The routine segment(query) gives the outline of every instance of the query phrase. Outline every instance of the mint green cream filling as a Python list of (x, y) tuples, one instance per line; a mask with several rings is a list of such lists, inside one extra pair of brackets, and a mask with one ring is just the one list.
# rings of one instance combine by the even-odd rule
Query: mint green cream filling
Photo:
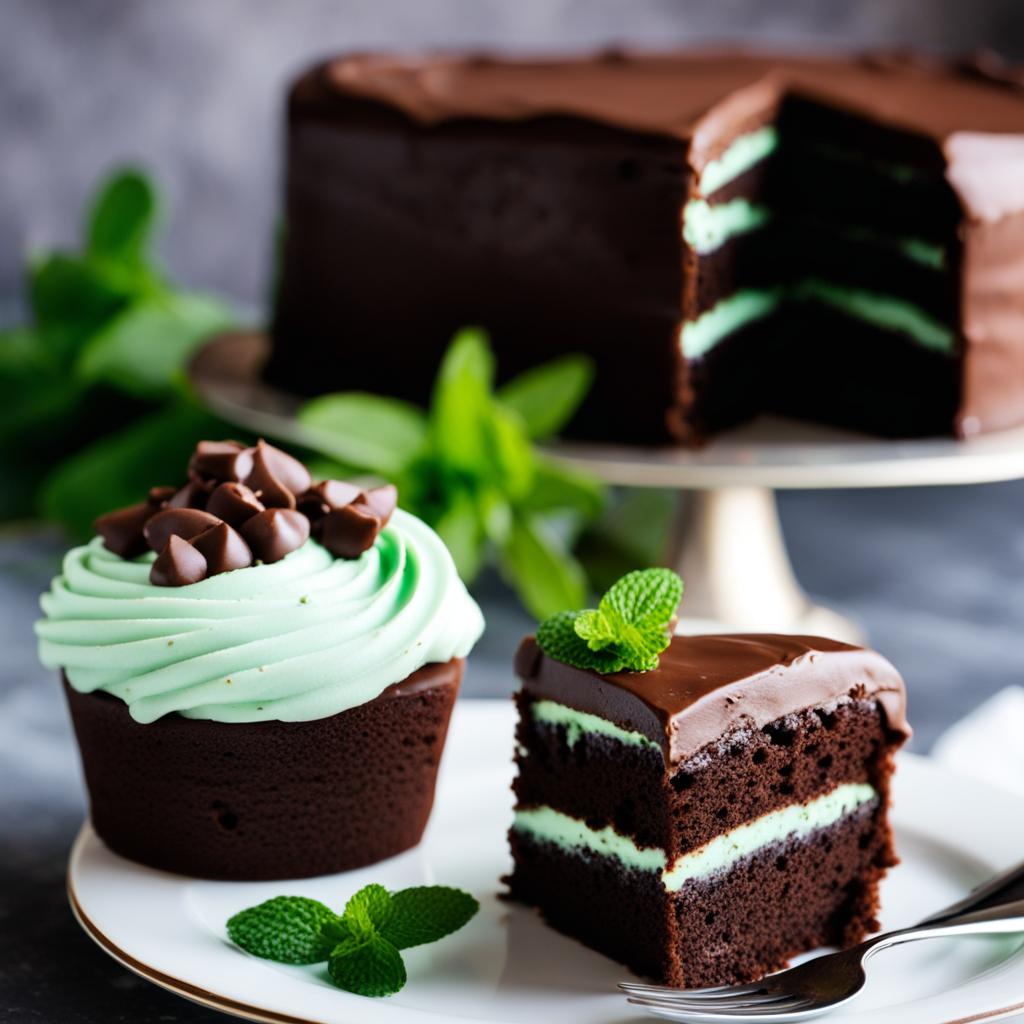
[(762, 816), (717, 837), (698, 849), (681, 856), (670, 867), (663, 849), (637, 846), (634, 841), (611, 828), (593, 829), (582, 821), (545, 806), (516, 811), (513, 827), (539, 841), (545, 841), (572, 852), (584, 851), (601, 856), (614, 857), (629, 869), (658, 872), (667, 891), (678, 891), (687, 881), (705, 877), (729, 868), (738, 861), (771, 844), (792, 838), (801, 838), (833, 824), (859, 807), (878, 798), (876, 791), (866, 783), (847, 783), (805, 804), (794, 804)]
[(691, 199), (684, 208), (683, 231), (684, 239), (693, 249), (702, 254), (714, 251), (730, 239), (757, 229), (772, 219), (767, 207), (752, 203), (744, 198), (736, 198), (713, 206), (703, 199)]
[(700, 358), (721, 341), (750, 322), (763, 318), (776, 310), (785, 296), (784, 288), (769, 289), (743, 289), (719, 301), (696, 319), (683, 324), (680, 336), (683, 353), (688, 358)]
[(836, 285), (810, 277), (794, 286), (765, 289), (743, 289), (722, 300), (695, 320), (684, 323), (680, 333), (681, 348), (687, 358), (699, 358), (732, 333), (747, 324), (770, 314), (785, 301), (819, 301), (853, 317), (883, 328), (904, 334), (924, 347), (948, 354), (954, 352), (955, 334), (949, 327), (936, 320), (912, 303), (890, 296), (865, 290)]
[(564, 727), (566, 731), (566, 742), (571, 749), (585, 734), (596, 734), (612, 738), (627, 745), (647, 747), (660, 750), (657, 744), (641, 733), (624, 729), (601, 717), (580, 711), (550, 700), (538, 700), (533, 703), (531, 711), (534, 721), (552, 727)]
[[(683, 235), (686, 242), (700, 255), (714, 251), (730, 240), (758, 229), (771, 221), (773, 217), (772, 211), (765, 206), (741, 197), (713, 205), (702, 199), (692, 199), (685, 206), (683, 216)], [(945, 246), (916, 238), (899, 238), (888, 240), (878, 233), (859, 228), (841, 229), (841, 234), (849, 239), (888, 244), (912, 261), (934, 269), (943, 269), (946, 261)]]
[(709, 161), (699, 173), (698, 186), (702, 195), (709, 195), (738, 177), (767, 157), (778, 148), (780, 140), (778, 129), (772, 125), (768, 125), (737, 137), (720, 156)]
[(81, 692), (103, 691), (126, 701), (133, 719), (146, 724), (174, 711), (191, 718), (228, 722), (303, 721), (327, 717), (369, 701), (422, 666), (466, 656), (483, 631), (483, 615), (466, 590), (442, 541), (426, 524), (399, 509), (372, 548), (355, 560), (337, 559), (312, 539), (280, 561), (220, 574), (181, 588), (157, 587), (148, 582), (153, 554), (129, 562), (106, 550), (99, 538), (66, 554), (62, 571), (40, 601), (45, 617), (36, 623), (40, 660), (50, 668), (64, 670), (72, 687)]

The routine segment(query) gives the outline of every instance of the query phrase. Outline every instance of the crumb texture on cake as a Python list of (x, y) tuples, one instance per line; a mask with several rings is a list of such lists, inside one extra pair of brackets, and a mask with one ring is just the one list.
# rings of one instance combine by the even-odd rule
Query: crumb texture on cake
[(195, 877), (229, 880), (267, 880), (305, 877), (354, 869), (402, 852), (419, 842), (431, 811), (436, 776), (464, 664), (459, 659), (444, 664), (426, 666), (375, 699), (330, 717), (306, 722), (227, 723), (189, 720), (174, 714), (146, 726), (132, 719), (124, 702), (103, 693), (83, 694), (64, 683), (90, 796), (90, 818), (99, 836), (114, 852), (149, 866)]
[[(771, 671), (752, 653), (749, 636), (722, 636), (708, 649), (698, 637), (693, 651), (666, 659), (663, 674), (625, 673), (604, 677), (556, 665), (527, 640), (516, 663), (524, 686), (518, 694), (516, 812), (510, 835), (515, 867), (508, 880), (511, 896), (534, 906), (555, 926), (625, 963), (639, 974), (688, 988), (751, 978), (781, 967), (790, 956), (819, 944), (854, 941), (874, 925), (880, 877), (896, 861), (887, 814), (894, 753), (906, 736), (903, 682), (883, 658), (840, 644), (804, 637), (783, 646), (779, 638), (763, 637), (756, 649), (777, 656)], [(631, 702), (643, 691), (646, 706), (666, 712), (659, 725), (666, 737), (687, 731), (687, 717), (703, 718), (708, 699), (723, 699), (732, 721), (700, 747), (662, 742), (624, 724), (644, 722)], [(781, 707), (770, 698), (758, 703), (752, 695), (759, 685), (787, 691), (788, 708), (766, 722), (755, 711)], [(586, 712), (552, 699), (555, 693), (564, 700), (585, 696)], [(722, 664), (722, 646), (735, 648), (729, 672)], [(674, 638), (670, 653), (693, 642), (694, 638)], [(807, 688), (805, 674), (823, 677), (818, 687)], [(717, 655), (702, 666), (701, 651)], [(801, 706), (811, 692), (820, 699)]]

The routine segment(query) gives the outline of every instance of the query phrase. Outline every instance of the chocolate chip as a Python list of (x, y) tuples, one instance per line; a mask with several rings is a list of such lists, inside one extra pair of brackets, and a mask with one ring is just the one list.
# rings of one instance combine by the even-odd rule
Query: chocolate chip
[(239, 534), (224, 521), (195, 537), (191, 541), (192, 546), (204, 556), (207, 564), (207, 575), (210, 576), (251, 566), (253, 560), (250, 548)]
[(335, 556), (348, 559), (354, 559), (372, 546), (381, 529), (381, 520), (366, 507), (357, 502), (340, 508), (331, 509), (319, 523), (319, 541)]
[(233, 482), (227, 482), (219, 485), (212, 493), (206, 505), (206, 511), (237, 528), (254, 515), (264, 509), (264, 504), (258, 500), (252, 490), (244, 484)]
[(296, 494), (306, 490), (308, 486), (300, 488), (297, 492), (288, 487), (284, 479), (276, 473), (282, 463), (269, 453), (273, 452), (287, 459), (291, 458), (283, 453), (260, 441), (253, 454), (253, 464), (252, 469), (245, 482), (256, 494), (260, 501), (267, 507), (294, 509), (296, 505)]
[(102, 538), (107, 549), (125, 559), (131, 559), (145, 553), (147, 546), (144, 530), (146, 523), (155, 515), (155, 510), (147, 501), (107, 513), (94, 521), (94, 529)]
[(369, 508), (371, 512), (380, 519), (382, 527), (387, 525), (397, 505), (397, 489), (394, 485), (388, 484), (367, 491), (362, 500)]
[(269, 508), (251, 517), (242, 527), (241, 532), (256, 557), (266, 563), (276, 562), (292, 551), (300, 547), (308, 538), (310, 530), (309, 519), (295, 510), (278, 508)]
[(192, 480), (175, 492), (167, 502), (167, 508), (177, 508), (205, 509), (211, 492), (216, 483), (215, 481), (202, 481)]
[(295, 495), (305, 492), (312, 484), (311, 476), (306, 466), (289, 454), (260, 439), (254, 453), (254, 466), (262, 464), (281, 484)]
[(178, 587), (198, 582), (206, 577), (207, 563), (205, 557), (189, 543), (178, 536), (171, 535), (162, 551), (151, 567), (150, 582), (157, 586)]
[(177, 489), (171, 486), (158, 486), (150, 488), (147, 499), (149, 504), (156, 509), (161, 509), (173, 498), (176, 493)]
[(326, 480), (308, 489), (297, 497), (297, 509), (313, 521), (318, 520), (331, 509), (343, 507), (362, 497), (363, 493), (362, 489), (351, 483), (334, 480)]
[(182, 508), (169, 508), (153, 515), (145, 525), (144, 534), (147, 543), (152, 550), (162, 552), (171, 536), (176, 536), (186, 541), (219, 524), (220, 520), (206, 512), (194, 509)]
[(188, 467), (189, 475), (193, 480), (222, 482), (227, 481), (239, 482), (245, 479), (252, 470), (253, 457), (252, 449), (247, 448), (239, 442), (230, 441), (200, 441), (190, 460)]

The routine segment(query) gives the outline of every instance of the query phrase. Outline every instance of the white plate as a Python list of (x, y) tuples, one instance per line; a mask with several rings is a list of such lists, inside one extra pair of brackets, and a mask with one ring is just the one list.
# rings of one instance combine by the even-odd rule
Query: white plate
[[(72, 850), (67, 879), (71, 904), (82, 926), (107, 952), (138, 974), (188, 998), (251, 1020), (295, 1024), (372, 1024), (422, 1020), (502, 1021), (535, 1024), (625, 1024), (643, 1019), (614, 988), (626, 969), (545, 927), (532, 911), (499, 900), (499, 877), (510, 868), (505, 837), (511, 814), (512, 707), (508, 701), (461, 701), (457, 706), (432, 819), (423, 843), (413, 851), (359, 871), (293, 882), (219, 883), (193, 880), (143, 868), (109, 853), (86, 823)], [(354, 891), (372, 880), (394, 889), (413, 884), (447, 883), (473, 891), (483, 908), (466, 929), (434, 945), (405, 952), (409, 984), (393, 998), (372, 1001), (340, 991), (325, 981), (323, 967), (290, 967), (252, 958), (227, 943), (223, 922), (236, 911), (281, 893), (305, 895), (339, 908)], [(885, 927), (905, 926), (955, 900), (990, 873), (1008, 867), (1024, 854), (1024, 801), (980, 787), (923, 758), (904, 755), (897, 772), (894, 815), (902, 864), (888, 876), (882, 895)], [(923, 941), (886, 952), (872, 962), (868, 988), (852, 1006), (829, 1020), (931, 1024), (994, 1020), (1024, 1011), (1024, 938)]]

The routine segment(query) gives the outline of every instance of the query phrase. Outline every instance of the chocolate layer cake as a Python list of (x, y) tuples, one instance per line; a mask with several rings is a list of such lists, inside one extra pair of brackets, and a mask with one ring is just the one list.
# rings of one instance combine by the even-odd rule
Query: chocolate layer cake
[(504, 378), (563, 352), (592, 354), (598, 379), (568, 433), (578, 437), (640, 443), (695, 442), (760, 412), (778, 413), (895, 436), (978, 433), (1022, 422), (1024, 411), (1024, 95), (1019, 78), (983, 62), (959, 66), (916, 58), (810, 58), (730, 53), (659, 55), (608, 54), (573, 60), (351, 57), (322, 63), (297, 80), (289, 100), (285, 257), (267, 379), (297, 392), (360, 388), (424, 401), (441, 354), (456, 328), (474, 322), (488, 328)]
[(887, 661), (871, 651), (820, 638), (753, 634), (675, 637), (653, 671), (601, 675), (569, 666), (543, 653), (532, 638), (524, 641), (515, 660), (520, 689), (515, 819), (510, 836), (515, 868), (508, 881), (511, 896), (539, 908), (550, 924), (648, 977), (672, 985), (692, 988), (755, 978), (784, 966), (794, 954), (822, 945), (854, 943), (877, 926), (878, 884), (886, 868), (896, 863), (887, 813), (894, 753), (908, 735), (903, 681)]
[(449, 552), (431, 527), (397, 507), (397, 490), (389, 485), (368, 489), (337, 479), (314, 483), (306, 466), (271, 445), (203, 441), (196, 448), (181, 486), (154, 486), (144, 501), (99, 517), (94, 540), (66, 553), (61, 573), (41, 600), (44, 617), (35, 624), (41, 662), (61, 673), (82, 760), (93, 827), (111, 850), (155, 868), (224, 880), (286, 879), (353, 869), (401, 852), (419, 841), (430, 813), (438, 767), (466, 656), (484, 628), (481, 614), (459, 578)]

